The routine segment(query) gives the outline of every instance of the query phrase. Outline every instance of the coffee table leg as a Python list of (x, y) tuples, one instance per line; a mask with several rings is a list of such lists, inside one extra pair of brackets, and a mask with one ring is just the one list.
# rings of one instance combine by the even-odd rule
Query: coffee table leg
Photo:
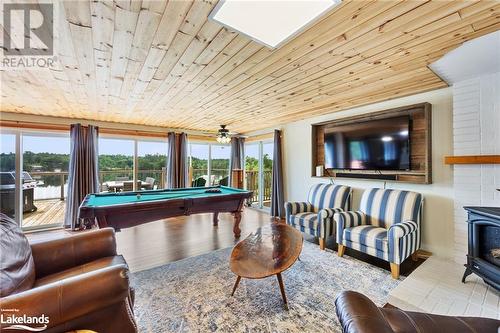
[(288, 310), (288, 305), (285, 292), (283, 280), (280, 272), (276, 274), (278, 280), (281, 293), (283, 299), (284, 305), (285, 310)]
[(233, 296), (238, 286), (241, 279), (241, 276), (238, 276), (233, 288), (231, 296)]

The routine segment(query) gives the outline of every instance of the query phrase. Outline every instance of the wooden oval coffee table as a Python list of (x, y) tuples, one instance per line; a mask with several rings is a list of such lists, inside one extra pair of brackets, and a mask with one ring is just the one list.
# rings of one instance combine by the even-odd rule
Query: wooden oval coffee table
[(230, 268), (237, 276), (231, 296), (235, 292), (242, 277), (253, 279), (259, 279), (271, 276), (276, 274), (278, 280), (285, 309), (288, 310), (288, 305), (281, 273), (293, 265), (298, 258), (302, 250), (303, 238), (302, 234), (297, 230), (292, 227), (285, 224), (272, 223), (270, 226), (260, 227), (246, 238), (238, 243), (233, 249), (230, 260)]

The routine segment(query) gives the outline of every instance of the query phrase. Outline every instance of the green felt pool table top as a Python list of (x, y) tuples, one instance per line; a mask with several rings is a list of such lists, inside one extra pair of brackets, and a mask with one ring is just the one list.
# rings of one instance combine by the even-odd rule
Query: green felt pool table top
[[(250, 193), (249, 191), (223, 186), (216, 186), (214, 187), (202, 187), (177, 189), (159, 190), (154, 190), (135, 192), (109, 193), (93, 194), (88, 195), (84, 206), (91, 207), (101, 207), (126, 204), (155, 201), (160, 200), (168, 200), (188, 198), (198, 198), (212, 196), (218, 196), (234, 194), (241, 194)], [(221, 193), (206, 193), (205, 190), (216, 188), (220, 189)]]

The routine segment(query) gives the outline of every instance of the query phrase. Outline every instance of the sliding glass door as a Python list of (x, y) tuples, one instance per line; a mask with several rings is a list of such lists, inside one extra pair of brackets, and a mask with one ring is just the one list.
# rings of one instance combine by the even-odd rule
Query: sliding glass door
[(211, 145), (211, 164), (210, 162), (211, 169), (212, 185), (220, 185), (229, 186), (229, 166), (230, 160), (231, 150), (230, 146), (220, 145)]
[(108, 137), (99, 137), (98, 148), (99, 154), (98, 158), (99, 170), (100, 192), (109, 192), (134, 191), (134, 153), (135, 147), (134, 140)]
[(245, 188), (248, 190), (253, 191), (253, 196), (251, 199), (251, 203), (253, 207), (268, 209), (270, 207), (272, 183), (273, 150), (273, 142), (259, 141), (246, 144), (245, 147)]
[(149, 190), (150, 189), (161, 189), (165, 188), (167, 157), (168, 146), (166, 141), (148, 140), (137, 141), (137, 180), (141, 182), (141, 189)]
[(228, 186), (229, 172), (229, 166), (231, 150), (230, 145), (224, 145), (204, 143), (189, 143), (189, 161), (191, 185), (193, 187), (222, 185)]
[(23, 153), (22, 160), (23, 170), (22, 174), (23, 190), (22, 200), (23, 212), (22, 227), (25, 229), (53, 227), (62, 225), (64, 221), (65, 209), (65, 199), (67, 195), (70, 143), (69, 136), (64, 134), (24, 133), (22, 137), (22, 147)]
[(0, 204), (1, 212), (12, 218), (15, 218), (16, 212), (16, 193), (15, 189), (16, 155), (16, 134), (6, 133), (1, 133), (0, 150), (0, 200), (1, 200)]

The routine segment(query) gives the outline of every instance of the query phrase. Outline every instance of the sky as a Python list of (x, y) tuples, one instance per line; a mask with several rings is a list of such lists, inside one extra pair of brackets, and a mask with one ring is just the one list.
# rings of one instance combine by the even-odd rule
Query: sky
[[(31, 135), (23, 134), (23, 150), (37, 153), (46, 152), (64, 154), (69, 154), (70, 149), (69, 136), (55, 136)], [(129, 140), (109, 138), (99, 138), (99, 154), (112, 154), (133, 155), (134, 144), (133, 140)], [(143, 156), (147, 154), (154, 154), (167, 153), (168, 149), (166, 141), (138, 141), (138, 156)], [(15, 152), (15, 135), (2, 133), (0, 136), (0, 145), (2, 153)], [(208, 144), (191, 144), (190, 153), (195, 157), (202, 159), (208, 159)], [(230, 146), (212, 145), (212, 159), (226, 158), (230, 159)], [(245, 146), (245, 155), (258, 158), (258, 144), (250, 144)], [(263, 153), (273, 156), (273, 143), (265, 143), (263, 146)]]

